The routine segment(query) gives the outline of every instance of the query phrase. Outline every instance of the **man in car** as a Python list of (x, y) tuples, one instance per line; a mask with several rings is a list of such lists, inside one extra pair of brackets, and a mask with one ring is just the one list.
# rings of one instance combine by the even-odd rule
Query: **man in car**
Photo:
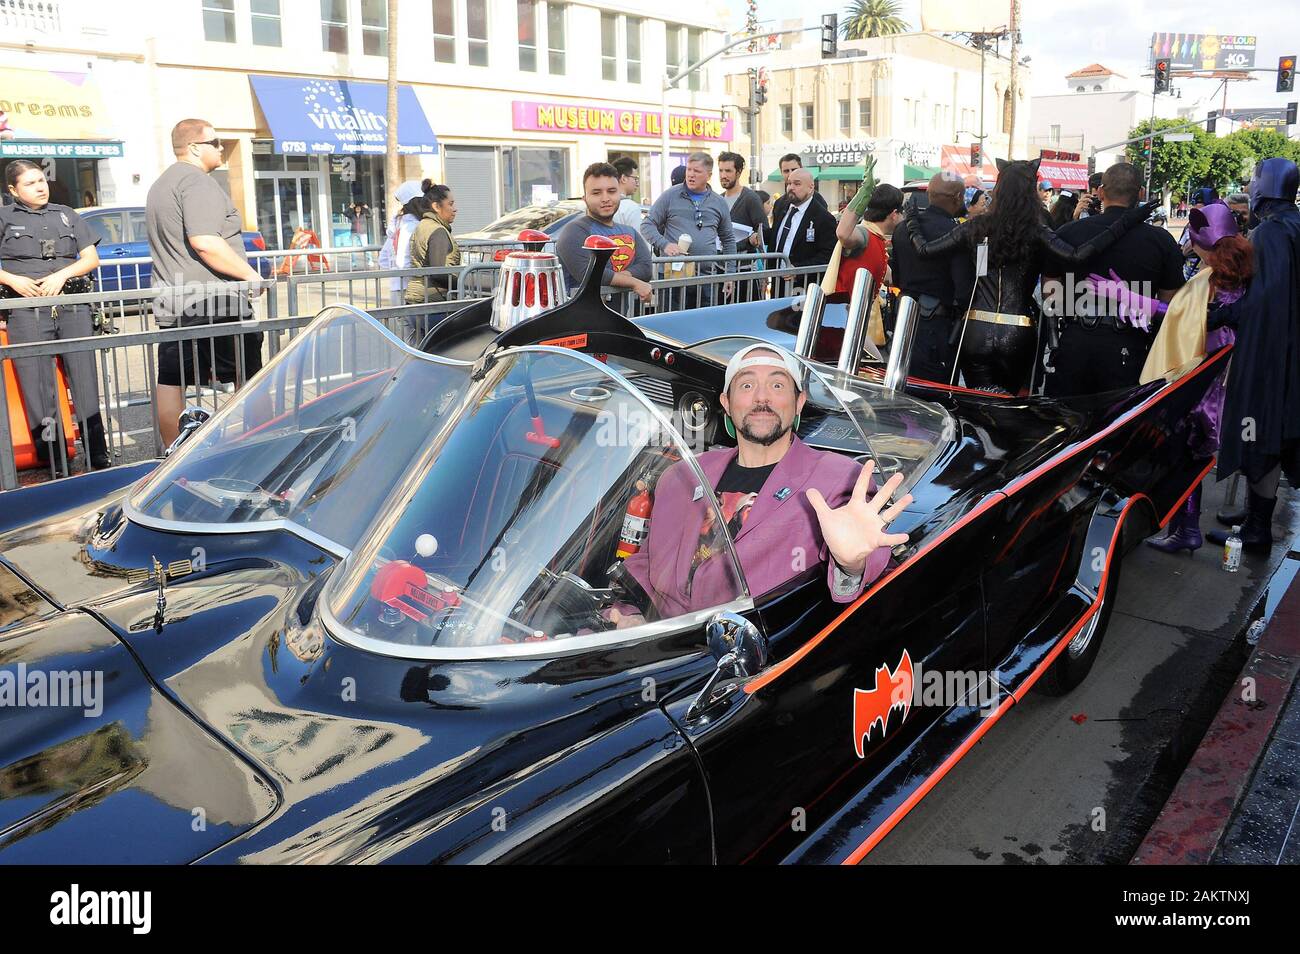
[(808, 448), (794, 433), (806, 401), (800, 367), (793, 355), (769, 344), (755, 344), (737, 351), (727, 365), (721, 402), (738, 447), (705, 452), (697, 459), (719, 503), (724, 522), (721, 526), (691, 467), (682, 462), (668, 469), (656, 484), (649, 532), (639, 551), (625, 560), (624, 569), (642, 590), (646, 599), (617, 605), (606, 613), (618, 629), (641, 624), (650, 609), (656, 618), (668, 618), (727, 602), (737, 590), (726, 553), (730, 537), (751, 593), (760, 596), (801, 575), (808, 568), (825, 562), (832, 600), (849, 603), (885, 570), (892, 546), (907, 542), (907, 534), (889, 534), (886, 528), (913, 499), (910, 494), (886, 506), (904, 478), (898, 473), (871, 497), (873, 462), (860, 467), (849, 458)]

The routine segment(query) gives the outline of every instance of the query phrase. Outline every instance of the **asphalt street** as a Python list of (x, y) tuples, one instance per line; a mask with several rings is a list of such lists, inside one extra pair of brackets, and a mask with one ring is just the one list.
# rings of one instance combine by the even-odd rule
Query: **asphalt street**
[[(1246, 624), (1271, 606), (1267, 585), (1296, 542), (1300, 521), (1300, 493), (1283, 487), (1273, 527), (1278, 542), (1268, 559), (1247, 555), (1236, 575), (1221, 570), (1222, 550), (1208, 543), (1192, 555), (1169, 556), (1141, 545), (1125, 559), (1118, 597), (1097, 662), (1085, 682), (1067, 696), (1055, 698), (1034, 691), (1007, 713), (865, 860), (866, 864), (927, 863), (986, 864), (1127, 863), (1154, 820), (1240, 670), (1247, 654)], [(1208, 483), (1202, 529), (1215, 526), (1213, 515), (1228, 484)], [(1285, 588), (1284, 572), (1272, 588)]]

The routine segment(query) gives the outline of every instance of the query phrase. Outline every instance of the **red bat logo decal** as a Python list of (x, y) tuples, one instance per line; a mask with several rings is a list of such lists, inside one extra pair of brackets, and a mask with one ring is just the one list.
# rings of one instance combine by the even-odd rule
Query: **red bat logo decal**
[(910, 711), (913, 689), (913, 667), (908, 653), (905, 649), (896, 668), (891, 672), (886, 663), (875, 670), (873, 688), (869, 690), (854, 689), (853, 735), (857, 756), (863, 759), (865, 747), (875, 725), (879, 722), (881, 739), (888, 729), (890, 713), (901, 707), (902, 716), (898, 724), (905, 720)]

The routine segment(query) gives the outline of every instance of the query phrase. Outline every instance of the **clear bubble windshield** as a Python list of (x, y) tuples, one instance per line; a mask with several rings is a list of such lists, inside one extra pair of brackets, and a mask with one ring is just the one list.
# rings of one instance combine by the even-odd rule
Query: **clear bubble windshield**
[[(900, 472), (905, 476), (900, 495), (916, 483), (955, 435), (955, 423), (945, 408), (898, 391), (890, 391), (870, 381), (848, 375), (822, 363), (798, 358), (804, 369), (804, 386), (808, 397), (798, 433), (803, 442), (820, 449), (832, 450), (876, 461), (876, 471), (884, 480)], [(728, 336), (701, 342), (687, 349), (725, 364), (739, 350), (756, 342), (752, 337)]]
[[(570, 351), (538, 347), (508, 352), (497, 358), (473, 390), (455, 425), (445, 432), (437, 452), (409, 473), (363, 544), (342, 566), (326, 593), (327, 621), (336, 635), (376, 651), (415, 656), (455, 653), (503, 655), (558, 651), (647, 632), (646, 625), (692, 625), (711, 612), (747, 596), (731, 542), (725, 533), (692, 573), (700, 608), (667, 620), (622, 569), (622, 561), (641, 547), (655, 492), (676, 481), (699, 503), (702, 523), (724, 525), (698, 465), (646, 398), (600, 362)], [(619, 624), (618, 610), (644, 615), (634, 631)]]
[(347, 551), (355, 547), (405, 473), (432, 448), (455, 417), (470, 388), (471, 366), (410, 351), (368, 317), (346, 308), (327, 309), (252, 381), (151, 475), (132, 495), (128, 505), (147, 520), (164, 521), (201, 532), (292, 525)]

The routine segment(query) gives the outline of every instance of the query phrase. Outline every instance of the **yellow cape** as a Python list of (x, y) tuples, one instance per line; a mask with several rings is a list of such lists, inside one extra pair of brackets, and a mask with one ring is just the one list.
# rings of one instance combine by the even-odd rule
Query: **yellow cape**
[(1206, 321), (1211, 288), (1211, 268), (1203, 267), (1177, 293), (1169, 304), (1160, 330), (1157, 334), (1141, 373), (1140, 384), (1162, 379), (1172, 382), (1198, 365), (1205, 358), (1206, 342)]

